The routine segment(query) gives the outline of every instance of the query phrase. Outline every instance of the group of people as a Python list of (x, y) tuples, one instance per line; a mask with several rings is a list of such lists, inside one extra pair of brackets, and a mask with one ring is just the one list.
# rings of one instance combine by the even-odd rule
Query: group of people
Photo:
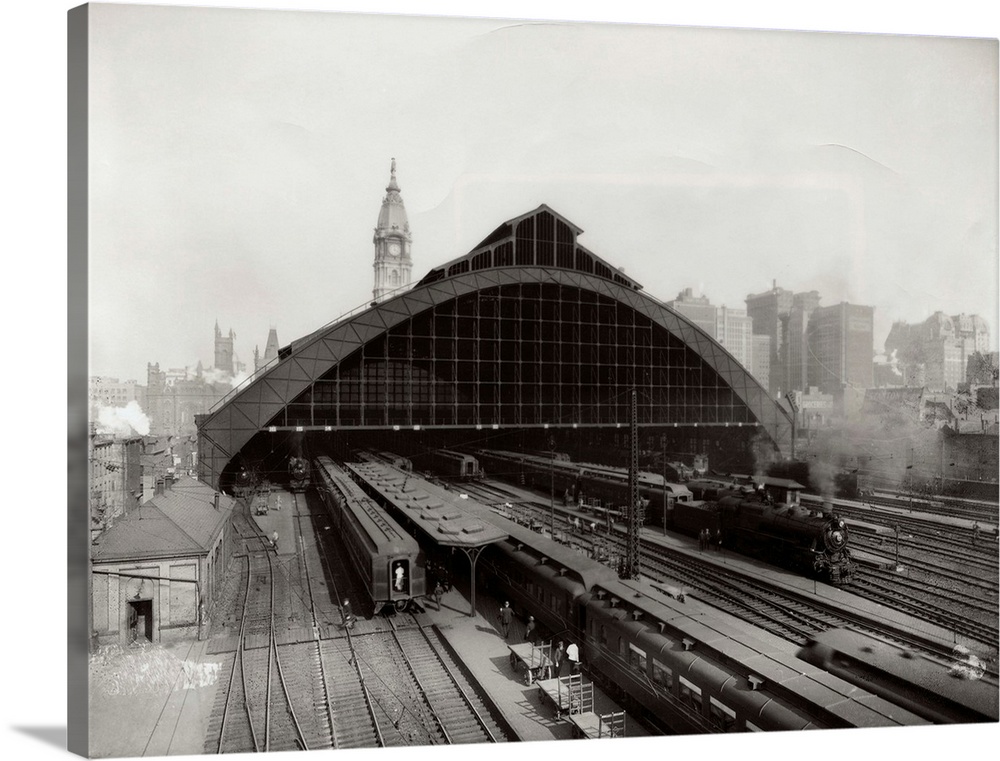
[[(555, 667), (555, 676), (560, 676), (564, 671), (571, 674), (579, 673), (579, 647), (572, 642), (566, 647), (562, 641), (558, 641), (551, 653), (551, 659)], [(510, 603), (506, 601), (499, 611), (500, 628), (505, 640), (509, 637), (510, 629), (514, 616)], [(524, 641), (533, 645), (537, 643), (538, 635), (538, 627), (534, 616), (529, 615), (525, 627)]]
[(702, 551), (714, 548), (718, 548), (721, 542), (720, 534), (718, 530), (714, 531), (714, 532), (707, 528), (703, 528), (699, 533), (699, 540), (700, 548)]
[(554, 670), (553, 677), (559, 677), (566, 673), (571, 675), (579, 673), (580, 667), (579, 649), (577, 645), (571, 642), (565, 647), (563, 641), (558, 641), (551, 654), (551, 659), (554, 666)]

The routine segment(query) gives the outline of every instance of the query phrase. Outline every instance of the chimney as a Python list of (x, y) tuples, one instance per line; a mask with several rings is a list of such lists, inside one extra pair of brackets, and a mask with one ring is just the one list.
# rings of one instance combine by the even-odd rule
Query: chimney
[(155, 486), (154, 496), (162, 496), (164, 493), (165, 479), (161, 478), (157, 478)]

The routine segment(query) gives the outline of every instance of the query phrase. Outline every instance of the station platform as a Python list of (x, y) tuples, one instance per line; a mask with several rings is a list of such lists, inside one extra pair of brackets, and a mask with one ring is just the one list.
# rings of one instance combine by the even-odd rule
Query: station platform
[[(455, 586), (443, 596), (439, 611), (431, 600), (422, 616), (430, 621), (480, 684), (521, 741), (538, 741), (572, 739), (578, 737), (573, 721), (567, 716), (560, 717), (551, 704), (546, 702), (537, 682), (526, 684), (524, 671), (511, 666), (510, 646), (525, 642), (524, 636), (525, 624), (517, 618), (512, 622), (507, 640), (501, 635), (499, 619), (500, 602), (478, 589), (476, 595), (476, 617), (470, 616), (469, 598)], [(604, 692), (595, 687), (593, 697), (593, 713), (600, 715), (622, 712), (622, 708)], [(650, 732), (626, 715), (624, 737), (649, 737)]]
[(296, 551), (295, 538), (298, 532), (293, 506), (296, 495), (284, 489), (271, 491), (268, 513), (250, 516), (263, 535), (270, 539), (276, 531), (278, 535), (278, 555), (293, 555)]

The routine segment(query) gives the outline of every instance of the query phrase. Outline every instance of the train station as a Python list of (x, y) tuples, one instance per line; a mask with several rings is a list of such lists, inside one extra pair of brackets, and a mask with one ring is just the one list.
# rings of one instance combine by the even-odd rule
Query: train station
[[(721, 343), (614, 265), (614, 253), (594, 253), (579, 242), (584, 230), (545, 204), (501, 223), (468, 252), (442, 260), (411, 285), (410, 230), (393, 161), (376, 229), (373, 301), (288, 344), (198, 421), (197, 486), (206, 504), (225, 502), (225, 541), (233, 559), (224, 579), (215, 561), (207, 606), (182, 633), (174, 624), (186, 603), (169, 578), (145, 580), (119, 611), (107, 593), (105, 640), (158, 645), (183, 653), (185, 674), (207, 675), (193, 700), (179, 702), (169, 689), (159, 712), (184, 731), (168, 735), (137, 696), (121, 694), (102, 703), (109, 711), (135, 713), (128, 737), (105, 726), (106, 753), (129, 752), (139, 742), (159, 753), (184, 753), (363, 747), (909, 725), (997, 720), (995, 626), (958, 626), (945, 609), (931, 616), (925, 600), (902, 604), (877, 585), (901, 586), (910, 571), (898, 548), (933, 520), (978, 543), (996, 533), (995, 516), (933, 518), (930, 504), (878, 516), (876, 499), (840, 501), (768, 468), (794, 460), (794, 410), (774, 398)], [(259, 690), (270, 670), (314, 674), (308, 687)], [(150, 576), (107, 547), (108, 574)], [(281, 717), (263, 738), (254, 712), (273, 703)], [(977, 675), (962, 686), (940, 681), (956, 670)], [(877, 679), (834, 666), (874, 654), (857, 669)], [(886, 664), (901, 653), (910, 665), (902, 675)], [(900, 679), (914, 679), (902, 701), (893, 691)], [(109, 664), (107, 682), (118, 685), (122, 676)], [(118, 533), (138, 530), (127, 520)]]

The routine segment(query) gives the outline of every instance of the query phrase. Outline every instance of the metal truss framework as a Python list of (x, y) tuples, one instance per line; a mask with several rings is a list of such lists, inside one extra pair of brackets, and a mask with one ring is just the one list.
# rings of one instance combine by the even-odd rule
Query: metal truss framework
[(644, 293), (631, 281), (572, 269), (517, 265), (467, 270), (461, 264), (484, 256), (479, 248), (408, 291), (293, 343), (286, 355), (199, 424), (200, 476), (218, 488), (223, 470), (256, 433), (267, 429), (313, 430), (535, 427), (628, 427), (630, 394), (636, 390), (639, 427), (756, 426), (780, 449), (788, 447), (791, 418), (720, 344), (684, 317)]

